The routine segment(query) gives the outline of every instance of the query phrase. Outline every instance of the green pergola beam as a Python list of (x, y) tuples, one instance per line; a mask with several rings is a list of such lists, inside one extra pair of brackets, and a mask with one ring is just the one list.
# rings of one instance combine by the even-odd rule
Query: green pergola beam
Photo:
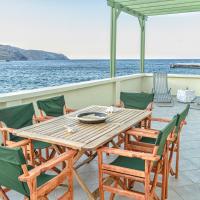
[(146, 18), (144, 17), (140, 17), (142, 18), (138, 18), (140, 26), (141, 32), (140, 41), (141, 39), (140, 46), (140, 72), (143, 73), (144, 73), (144, 69), (145, 55), (145, 24)]
[(138, 18), (140, 24), (141, 32), (140, 56), (140, 72), (144, 72), (145, 50), (145, 22), (148, 16), (164, 15), (171, 14), (183, 13), (196, 12), (200, 12), (200, 0), (107, 0), (108, 5), (112, 7), (111, 32), (111, 58), (110, 67), (111, 77), (114, 77), (116, 73), (116, 38), (117, 22), (117, 18), (120, 12), (121, 11), (122, 11)]
[(194, 2), (196, 3), (191, 4), (193, 3), (189, 3), (175, 4), (160, 5), (154, 4), (156, 5), (151, 5), (151, 4), (147, 6), (145, 3), (145, 6), (138, 6), (140, 5), (134, 6), (129, 6), (130, 9), (134, 9), (141, 13), (143, 13), (143, 11), (150, 10), (148, 11), (163, 10), (161, 9), (169, 11), (172, 9), (177, 9), (181, 10), (183, 8), (187, 8), (189, 9), (197, 6), (198, 7), (200, 6), (200, 2)]
[(138, 17), (147, 16), (160, 15), (173, 14), (180, 13), (195, 12), (200, 11), (200, 1), (198, 0), (108, 0), (108, 5), (119, 9), (127, 13)]
[(191, 8), (189, 9), (187, 8), (183, 9), (183, 8), (179, 10), (180, 9), (171, 9), (170, 11), (166, 10), (161, 10), (153, 11), (149, 12), (149, 11), (144, 12), (146, 16), (147, 15), (150, 16), (163, 15), (174, 14), (185, 13), (196, 12), (200, 11), (200, 7), (193, 7), (195, 8)]
[(124, 12), (130, 15), (137, 17), (141, 17), (144, 16), (140, 13), (125, 6), (120, 5), (122, 4), (117, 3), (113, 3), (109, 1), (108, 0), (108, 5), (119, 10)]
[(120, 11), (115, 8), (111, 8), (111, 36), (110, 53), (110, 76), (111, 78), (116, 76), (116, 51), (117, 35), (117, 19), (121, 11)]
[(172, 11), (180, 11), (184, 10), (185, 12), (185, 10), (190, 11), (192, 9), (198, 9), (196, 10), (200, 9), (200, 3), (197, 4), (199, 5), (191, 6), (179, 6), (177, 5), (173, 7), (150, 7), (142, 8), (138, 9), (138, 11), (145, 14), (146, 16), (146, 13), (152, 13), (157, 12), (170, 13)]
[[(147, 3), (150, 4), (155, 4), (163, 2), (165, 3), (168, 2), (174, 2), (174, 0), (167, 0), (169, 1), (163, 0), (145, 0), (147, 1), (143, 0), (139, 0), (131, 1), (129, 0), (125, 2), (122, 2), (121, 3), (123, 3), (124, 6), (140, 5), (143, 6), (141, 5), (146, 5)], [(120, 3), (120, 2), (121, 1), (115, 1), (116, 3)], [(184, 0), (187, 1), (189, 0)], [(108, 0), (110, 1), (112, 0)]]
[(193, 6), (199, 3), (199, 1), (195, 0), (189, 0), (191, 1), (185, 0), (178, 1), (174, 0), (150, 0), (146, 1), (142, 0), (135, 0), (133, 1), (121, 2), (121, 3), (117, 1), (115, 1), (116, 3), (117, 5), (117, 3), (121, 5), (122, 6), (128, 6), (130, 8), (135, 8), (135, 9), (137, 8), (150, 7), (148, 8), (153, 7), (157, 8), (162, 6), (165, 7), (178, 5), (180, 6), (184, 4), (185, 6), (189, 6), (191, 5)]

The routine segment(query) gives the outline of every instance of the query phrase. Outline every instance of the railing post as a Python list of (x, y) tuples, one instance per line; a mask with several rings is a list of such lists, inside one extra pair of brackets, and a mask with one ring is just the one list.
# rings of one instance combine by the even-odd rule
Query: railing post
[(140, 72), (143, 73), (144, 73), (144, 69), (145, 53), (145, 25), (146, 17), (138, 17), (139, 22), (141, 30), (141, 36), (140, 41), (141, 39), (140, 48)]
[(110, 53), (110, 78), (115, 77), (116, 73), (116, 49), (117, 33), (117, 19), (120, 13), (120, 11), (115, 8), (111, 8), (111, 36)]

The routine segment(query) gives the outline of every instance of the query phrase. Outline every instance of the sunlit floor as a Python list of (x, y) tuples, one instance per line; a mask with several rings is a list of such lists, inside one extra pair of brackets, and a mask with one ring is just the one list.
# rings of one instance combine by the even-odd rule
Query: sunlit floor
[[(191, 109), (187, 119), (188, 124), (184, 128), (182, 132), (181, 143), (180, 173), (179, 179), (177, 181), (174, 177), (170, 177), (169, 182), (169, 193), (168, 200), (200, 200), (200, 154), (200, 121), (199, 123), (200, 116), (200, 110)], [(98, 177), (97, 158), (95, 160), (79, 169), (79, 173), (85, 182), (89, 187), (92, 191), (97, 188), (98, 184)], [(186, 104), (176, 103), (174, 107), (159, 107), (155, 106), (153, 115), (156, 117), (171, 117), (178, 112), (181, 112), (185, 105)], [(74, 187), (74, 200), (86, 200), (88, 199), (86, 195), (80, 187), (75, 180)], [(66, 188), (60, 187), (49, 195), (49, 199), (55, 200)], [(19, 200), (24, 198), (16, 192), (10, 191), (12, 192), (7, 193), (11, 200)], [(117, 196), (115, 199), (122, 200), (127, 199), (127, 198)], [(105, 194), (105, 199), (109, 199), (108, 194)], [(154, 127), (158, 127), (160, 125), (154, 124)], [(112, 157), (108, 157), (108, 159), (112, 159)]]

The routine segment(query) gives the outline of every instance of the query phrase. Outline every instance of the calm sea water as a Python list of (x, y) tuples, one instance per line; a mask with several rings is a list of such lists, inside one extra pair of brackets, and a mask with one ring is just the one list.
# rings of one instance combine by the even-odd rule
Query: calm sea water
[[(91, 80), (101, 79), (109, 77), (109, 60), (70, 60), (68, 61), (30, 61), (4, 62), (0, 62), (0, 93), (5, 93), (17, 91), (22, 90), (39, 88), (43, 87), (60, 85), (64, 84), (73, 83)], [(200, 74), (200, 69), (170, 69), (170, 64), (183, 62), (186, 63), (200, 63), (200, 59), (190, 60), (165, 60), (161, 59), (159, 60), (146, 60), (145, 65), (145, 72), (164, 71), (169, 73), (188, 74)], [(139, 72), (139, 60), (118, 60), (117, 65), (117, 76), (127, 75)]]

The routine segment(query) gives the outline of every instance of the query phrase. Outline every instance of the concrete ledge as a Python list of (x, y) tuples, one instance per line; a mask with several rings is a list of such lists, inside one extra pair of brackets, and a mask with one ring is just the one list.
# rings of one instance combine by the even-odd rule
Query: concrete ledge
[(17, 92), (6, 93), (0, 94), (0, 103), (2, 103), (10, 101), (14, 101), (22, 99), (31, 98), (35, 98), (40, 96), (51, 95), (55, 93), (61, 93), (74, 90), (91, 87), (98, 86), (102, 85), (107, 84), (125, 81), (128, 80), (140, 78), (144, 76), (143, 74), (133, 74), (135, 75), (130, 75), (113, 78), (103, 79), (99, 80), (95, 80), (77, 83), (68, 84), (57, 86), (48, 87), (36, 89), (19, 91)]
[[(136, 74), (112, 78), (82, 82), (78, 83), (68, 84), (57, 86), (43, 88), (30, 90), (18, 91), (19, 92), (5, 93), (0, 95), (0, 107), (3, 107), (13, 105), (17, 105), (23, 103), (29, 102), (33, 102), (38, 99), (47, 98), (55, 95), (55, 96), (63, 94), (73, 102), (76, 102), (76, 99), (81, 97), (85, 101), (90, 95), (95, 96), (95, 100), (91, 99), (90, 103), (100, 103), (99, 100), (103, 96), (108, 99), (101, 103), (105, 104), (107, 101), (107, 104), (114, 103), (119, 100), (120, 92), (123, 91), (151, 92), (153, 87), (152, 78), (153, 73), (144, 73), (142, 74)], [(181, 88), (187, 88), (195, 90), (197, 95), (200, 95), (200, 87), (199, 83), (200, 79), (200, 75), (174, 74), (169, 74), (169, 87), (172, 88), (172, 94), (176, 94), (177, 90)], [(113, 102), (111, 102), (111, 99), (115, 99)]]

